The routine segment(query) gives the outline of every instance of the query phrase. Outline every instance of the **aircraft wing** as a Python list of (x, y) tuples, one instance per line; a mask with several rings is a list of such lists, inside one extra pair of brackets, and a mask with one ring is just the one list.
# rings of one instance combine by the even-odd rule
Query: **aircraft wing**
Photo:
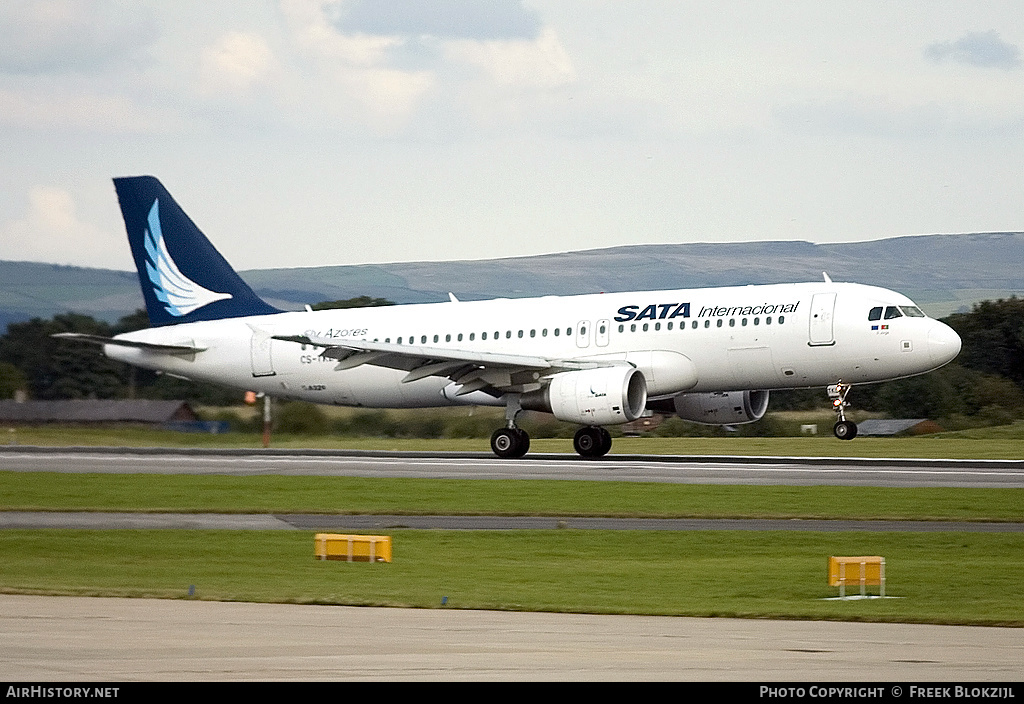
[(432, 376), (446, 377), (462, 387), (455, 395), (463, 395), (479, 390), (501, 393), (534, 390), (542, 385), (541, 379), (557, 372), (627, 364), (621, 360), (590, 360), (554, 359), (534, 356), (464, 350), (417, 345), (402, 345), (351, 339), (299, 336), (274, 336), (275, 339), (323, 348), (322, 356), (338, 360), (336, 370), (350, 369), (366, 364), (390, 368), (408, 372), (401, 382), (406, 383)]

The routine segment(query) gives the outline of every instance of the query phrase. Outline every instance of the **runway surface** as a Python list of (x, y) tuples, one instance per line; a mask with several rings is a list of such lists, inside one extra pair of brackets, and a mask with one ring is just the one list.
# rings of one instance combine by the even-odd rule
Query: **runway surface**
[(372, 453), (349, 451), (159, 450), (22, 448), (9, 446), (0, 448), (0, 470), (117, 473), (255, 474), (335, 476), (481, 479), (530, 479), (768, 485), (822, 485), (911, 487), (1024, 488), (1024, 461), (859, 459), (739, 457), (608, 456), (599, 460), (586, 460), (573, 455), (532, 455), (519, 459), (501, 460), (488, 453)]
[(0, 649), (0, 670), (7, 681), (120, 682), (143, 681), (348, 680), (370, 681), (565, 680), (808, 682), (823, 686), (839, 682), (1019, 682), (1024, 676), (1024, 632), (1020, 629), (920, 625), (498, 612), (445, 609), (401, 609), (204, 602), (196, 601), (0, 595), (0, 632), (4, 633), (4, 647)]

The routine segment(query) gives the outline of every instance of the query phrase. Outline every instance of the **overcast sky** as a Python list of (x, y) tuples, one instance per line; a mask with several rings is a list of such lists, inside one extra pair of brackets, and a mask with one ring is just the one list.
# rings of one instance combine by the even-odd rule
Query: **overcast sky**
[(762, 240), (856, 241), (904, 235), (1024, 230), (1024, 17), (1019, 0), (902, 2), (609, 0), (4, 0), (0, 5), (0, 258), (132, 269), (111, 176), (156, 175), (237, 269), (501, 257), (633, 244)]

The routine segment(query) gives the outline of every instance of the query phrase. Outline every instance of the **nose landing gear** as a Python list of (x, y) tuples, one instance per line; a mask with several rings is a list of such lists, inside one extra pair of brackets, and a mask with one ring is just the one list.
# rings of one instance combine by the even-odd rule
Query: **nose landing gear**
[(838, 414), (838, 420), (835, 424), (833, 430), (835, 436), (841, 440), (853, 440), (857, 435), (857, 425), (852, 421), (847, 420), (845, 416), (845, 409), (847, 406), (846, 397), (851, 388), (851, 384), (844, 384), (841, 380), (835, 385), (828, 386), (828, 392), (829, 396), (832, 400), (833, 410)]

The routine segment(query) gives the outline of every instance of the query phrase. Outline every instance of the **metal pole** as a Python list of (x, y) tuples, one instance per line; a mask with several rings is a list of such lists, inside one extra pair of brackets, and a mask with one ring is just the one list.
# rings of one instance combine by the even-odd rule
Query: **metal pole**
[(268, 395), (264, 395), (263, 424), (263, 428), (262, 443), (264, 448), (268, 448), (270, 444), (271, 426), (271, 397)]

